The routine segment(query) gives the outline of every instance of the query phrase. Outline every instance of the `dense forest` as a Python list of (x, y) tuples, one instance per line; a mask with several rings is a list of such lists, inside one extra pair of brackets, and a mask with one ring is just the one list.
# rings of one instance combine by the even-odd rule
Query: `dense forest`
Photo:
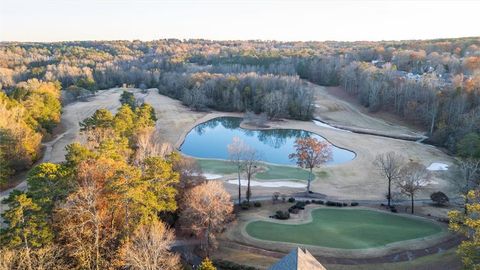
[(313, 117), (312, 90), (304, 80), (322, 85), (340, 86), (371, 111), (388, 111), (424, 128), (428, 133), (430, 142), (455, 152), (456, 143), (468, 134), (480, 132), (480, 38), (473, 37), (456, 39), (367, 42), (298, 42), (182, 40), (172, 39), (152, 41), (94, 41), (43, 43), (26, 43), (6, 42), (0, 43), (0, 109), (2, 117), (0, 121), (0, 179), (29, 166), (38, 158), (41, 140), (50, 134), (59, 120), (61, 104), (92, 94), (97, 90), (126, 85), (142, 88), (158, 88), (161, 93), (176, 98), (196, 110), (251, 111), (257, 113), (265, 112), (270, 118), (282, 117), (305, 120)]

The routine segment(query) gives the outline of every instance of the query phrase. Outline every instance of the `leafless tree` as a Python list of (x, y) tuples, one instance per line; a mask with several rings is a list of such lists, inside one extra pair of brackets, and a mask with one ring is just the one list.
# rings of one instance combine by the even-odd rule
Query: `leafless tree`
[(155, 221), (147, 225), (142, 225), (136, 229), (133, 235), (128, 243), (126, 243), (123, 253), (125, 264), (128, 269), (141, 270), (175, 270), (180, 269), (180, 256), (170, 251), (170, 248), (175, 239), (173, 231), (166, 228), (162, 222), (158, 221)]
[(479, 186), (477, 179), (480, 173), (480, 160), (473, 158), (461, 158), (459, 161), (459, 166), (461, 177), (453, 177), (454, 183), (459, 192), (461, 193), (464, 199), (464, 213), (467, 214), (467, 205), (469, 201), (467, 194), (469, 191)]
[(387, 179), (388, 183), (388, 194), (387, 192), (388, 205), (390, 208), (391, 202), (391, 198), (392, 196), (391, 191), (392, 183), (399, 179), (401, 169), (405, 162), (404, 158), (400, 155), (399, 155), (392, 151), (392, 152), (385, 153), (377, 155), (374, 161), (374, 166), (378, 169), (379, 173)]
[(260, 154), (255, 148), (248, 146), (244, 149), (243, 154), (243, 159), (242, 157), (244, 171), (247, 177), (247, 189), (246, 194), (247, 202), (250, 203), (251, 193), (251, 184), (250, 186), (251, 179), (254, 174), (258, 172), (259, 168)]
[(198, 237), (202, 237), (205, 241), (205, 249), (208, 255), (209, 250), (215, 246), (215, 235), (223, 230), (232, 217), (233, 206), (230, 195), (224, 188), (220, 182), (214, 181), (209, 181), (193, 188), (185, 194), (185, 204), (183, 205), (180, 219), (182, 224), (192, 230)]
[(160, 142), (160, 137), (154, 127), (149, 127), (139, 131), (135, 137), (136, 147), (134, 159), (136, 163), (138, 163), (148, 157), (156, 156), (160, 157), (164, 157), (173, 151), (173, 147), (169, 144)]
[(233, 139), (232, 143), (227, 146), (230, 161), (235, 165), (237, 169), (238, 183), (238, 203), (240, 206), (241, 202), (241, 172), (244, 164), (243, 163), (243, 158), (245, 149), (247, 149), (247, 145), (238, 137), (233, 137)]
[(424, 165), (413, 161), (411, 161), (403, 166), (400, 171), (400, 176), (397, 184), (401, 192), (406, 195), (410, 197), (411, 201), (411, 213), (414, 214), (414, 197), (416, 193), (430, 183), (431, 174)]

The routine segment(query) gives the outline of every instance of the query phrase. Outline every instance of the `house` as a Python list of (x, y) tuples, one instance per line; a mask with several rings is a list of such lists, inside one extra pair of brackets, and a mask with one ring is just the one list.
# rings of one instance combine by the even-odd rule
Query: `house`
[(307, 250), (302, 250), (301, 248), (297, 248), (291, 251), (291, 252), (268, 269), (271, 270), (326, 270), (326, 268), (311, 255)]

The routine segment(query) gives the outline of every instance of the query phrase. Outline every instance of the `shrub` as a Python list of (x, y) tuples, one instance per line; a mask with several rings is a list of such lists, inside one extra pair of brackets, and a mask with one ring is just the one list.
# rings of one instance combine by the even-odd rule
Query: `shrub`
[(435, 192), (430, 195), (431, 200), (438, 206), (443, 206), (449, 202), (449, 199), (447, 195), (440, 191), (436, 192)]
[(222, 260), (214, 260), (214, 264), (219, 268), (217, 269), (228, 270), (259, 270), (256, 268), (239, 264), (230, 261)]
[(255, 206), (253, 207), (261, 207), (261, 202), (257, 201), (255, 201), (253, 205)]
[(325, 205), (328, 206), (336, 206), (336, 203), (332, 201), (327, 201)]
[(298, 214), (300, 209), (299, 209), (294, 206), (293, 206), (289, 208), (288, 211), (290, 213), (294, 214)]
[(324, 203), (324, 201), (322, 200), (317, 200), (313, 201), (315, 202), (311, 201), (316, 204), (323, 205)]
[(247, 210), (250, 208), (250, 203), (248, 201), (244, 200), (243, 202), (242, 200), (241, 207), (242, 209)]
[(305, 208), (306, 203), (302, 201), (297, 201), (297, 202), (294, 206), (294, 207), (299, 209), (304, 210)]
[(357, 202), (351, 202), (351, 206), (357, 206), (360, 204)]
[(288, 211), (284, 211), (278, 210), (276, 213), (276, 218), (281, 220), (285, 220), (290, 218), (290, 213)]
[(306, 205), (311, 204), (311, 201), (310, 200), (306, 200), (305, 203)]
[(290, 197), (288, 200), (289, 203), (294, 203), (295, 202), (295, 198), (294, 197)]
[(347, 205), (348, 207), (348, 203), (344, 203), (346, 202), (342, 203), (342, 206), (346, 207)]

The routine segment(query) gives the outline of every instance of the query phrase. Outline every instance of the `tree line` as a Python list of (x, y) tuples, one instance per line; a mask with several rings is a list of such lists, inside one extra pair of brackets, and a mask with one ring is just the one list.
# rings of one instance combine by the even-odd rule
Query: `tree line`
[(10, 92), (0, 92), (0, 187), (7, 183), (10, 176), (17, 171), (21, 171), (29, 168), (40, 157), (41, 143), (43, 137), (51, 135), (55, 127), (60, 121), (61, 108), (60, 97), (60, 84), (57, 82), (45, 82), (35, 79), (31, 79), (27, 81), (18, 83)]

